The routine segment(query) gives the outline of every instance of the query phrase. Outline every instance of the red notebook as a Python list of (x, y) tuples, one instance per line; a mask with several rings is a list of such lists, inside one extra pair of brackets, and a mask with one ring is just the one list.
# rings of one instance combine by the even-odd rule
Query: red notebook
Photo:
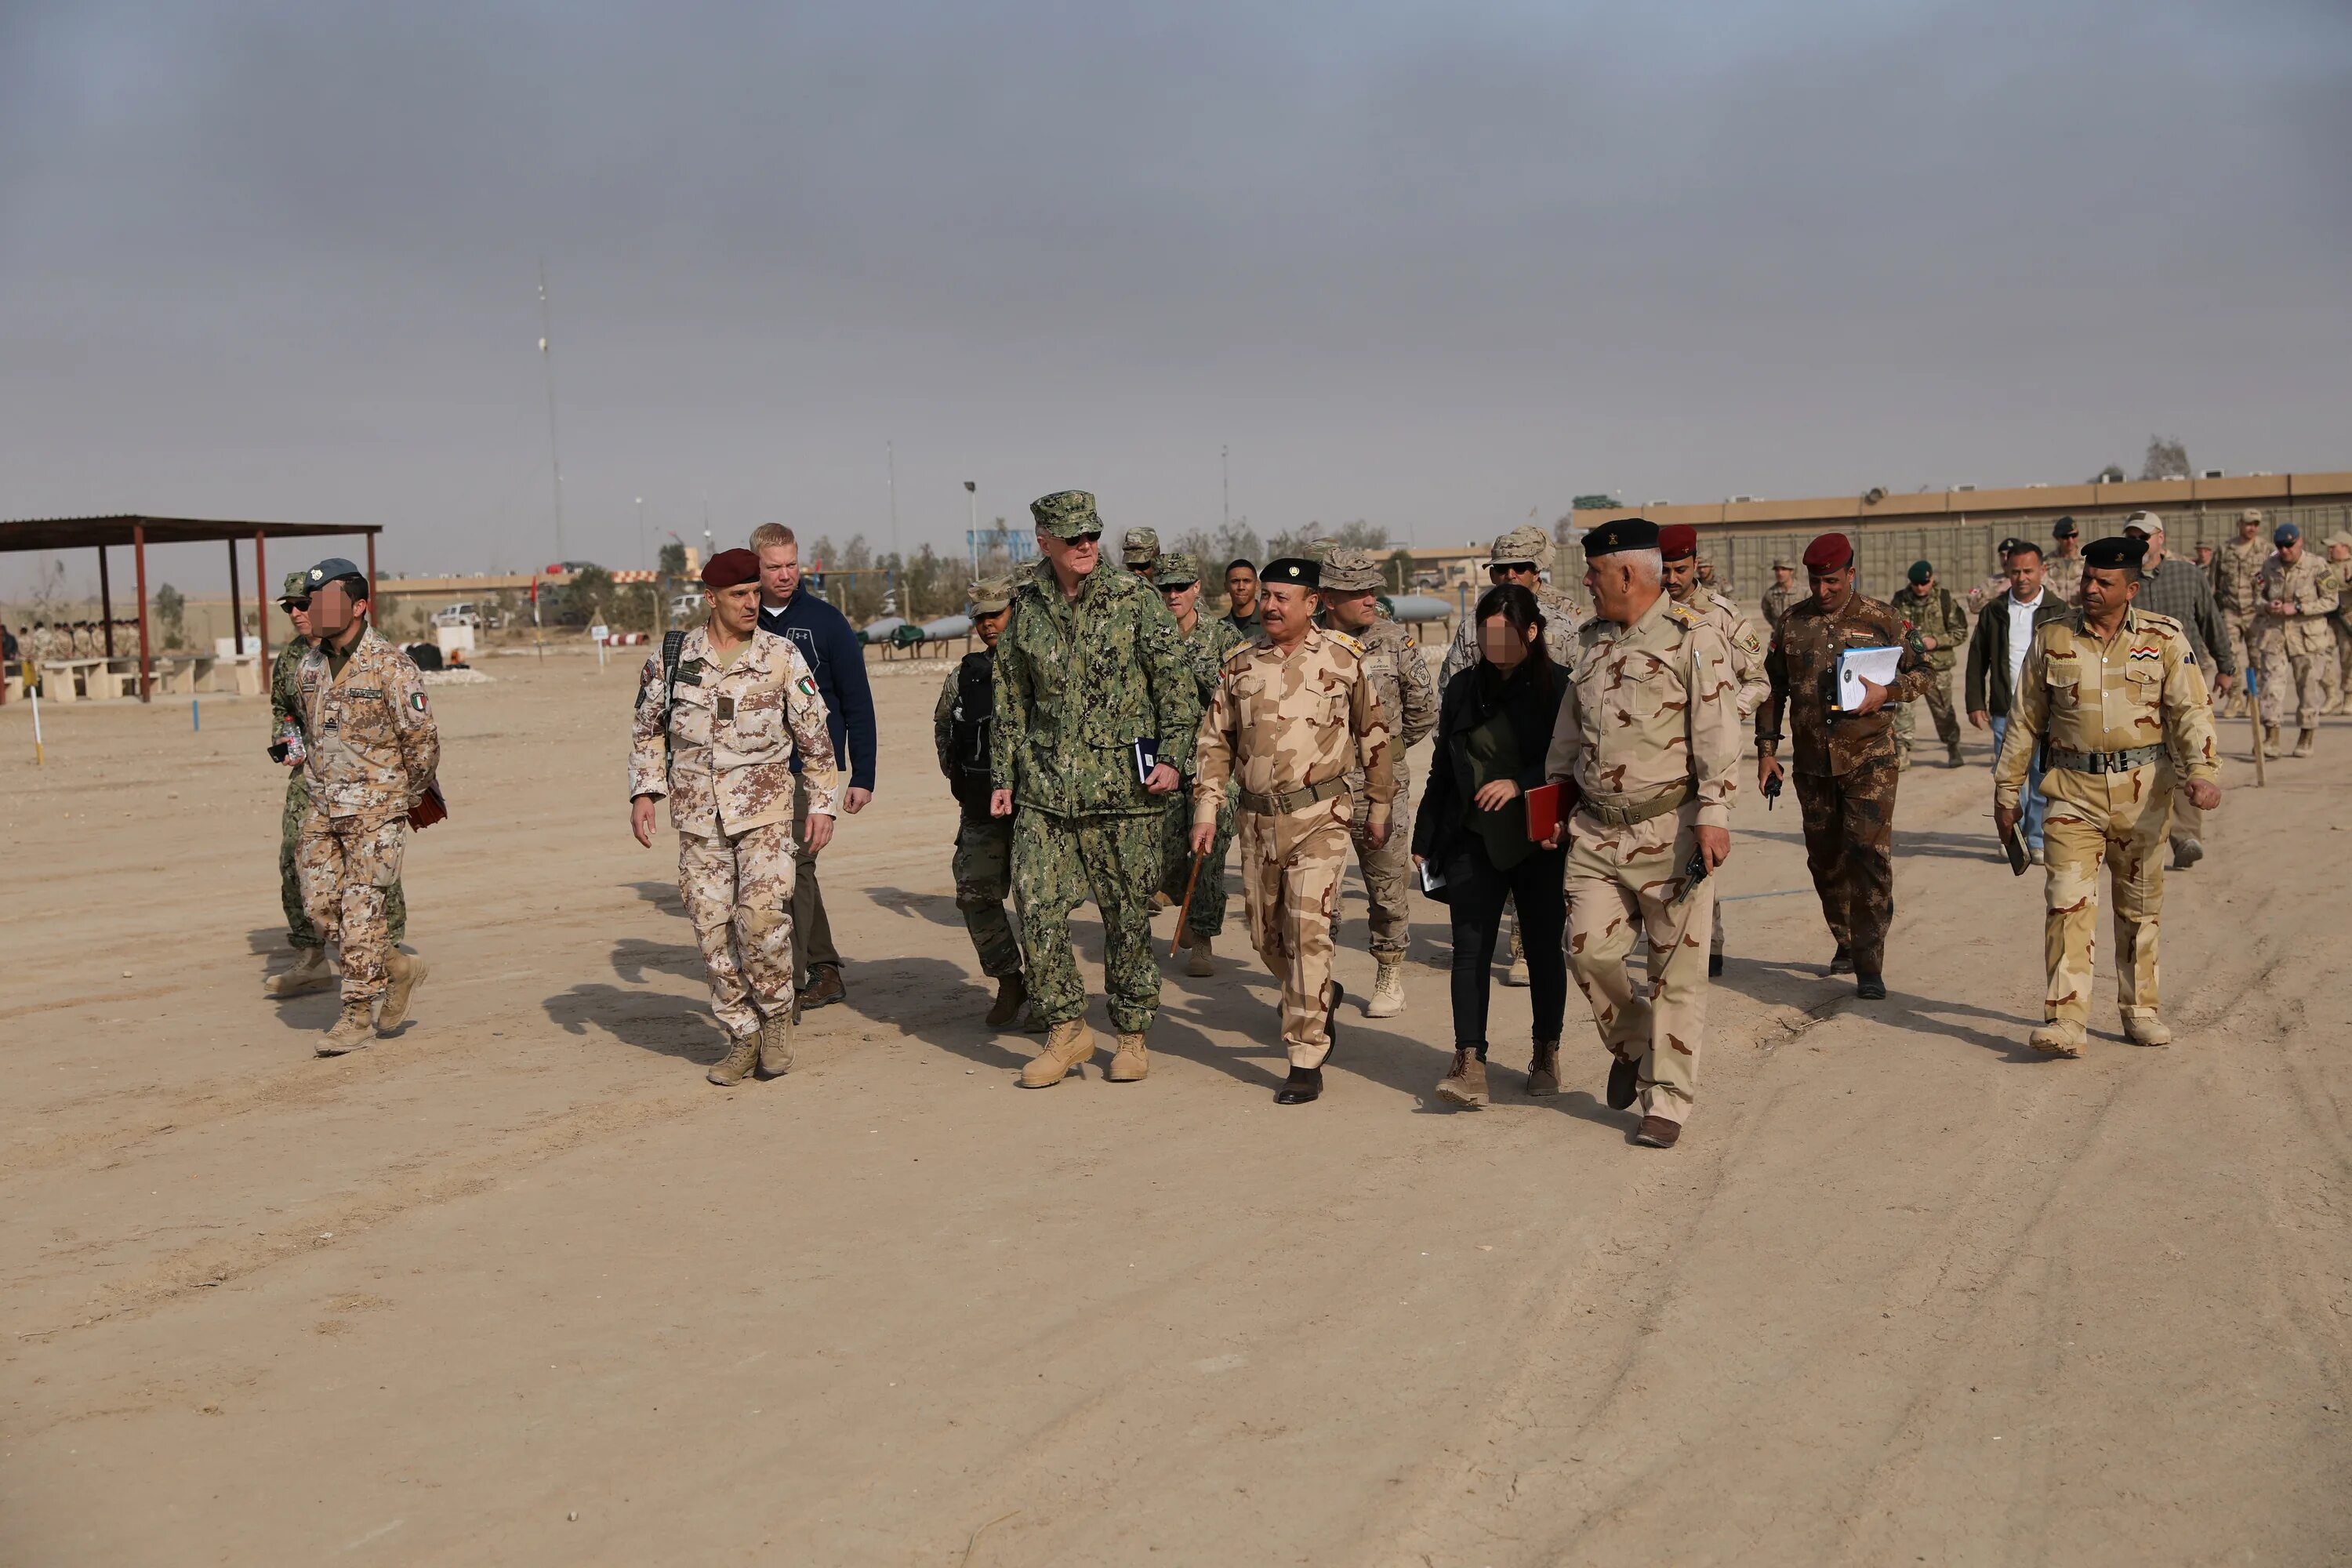
[(1542, 842), (1551, 837), (1559, 826), (1559, 815), (1560, 786), (1556, 784), (1546, 784), (1525, 792), (1528, 838), (1533, 842)]

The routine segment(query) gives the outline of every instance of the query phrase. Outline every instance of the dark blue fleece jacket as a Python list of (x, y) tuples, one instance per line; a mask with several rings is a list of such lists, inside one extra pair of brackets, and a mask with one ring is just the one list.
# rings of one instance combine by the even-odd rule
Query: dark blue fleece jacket
[(875, 714), (861, 643), (844, 615), (803, 586), (782, 609), (761, 608), (761, 626), (772, 633), (790, 638), (810, 668), (825, 707), (837, 763), (846, 767), (848, 786), (871, 791), (875, 786), (877, 736)]

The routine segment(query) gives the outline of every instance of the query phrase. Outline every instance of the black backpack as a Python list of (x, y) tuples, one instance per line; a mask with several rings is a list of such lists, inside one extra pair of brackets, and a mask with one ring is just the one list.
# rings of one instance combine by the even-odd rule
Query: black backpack
[(965, 654), (957, 669), (955, 700), (950, 717), (950, 763), (951, 792), (968, 814), (986, 815), (992, 788), (993, 680), (993, 653), (986, 649)]

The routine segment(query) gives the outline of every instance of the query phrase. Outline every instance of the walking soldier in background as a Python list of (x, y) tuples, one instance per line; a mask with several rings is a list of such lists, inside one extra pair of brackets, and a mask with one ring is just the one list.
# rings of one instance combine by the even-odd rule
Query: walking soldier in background
[(2331, 587), (2337, 595), (2337, 607), (2328, 616), (2336, 649), (2335, 680), (2327, 712), (2343, 713), (2352, 703), (2352, 625), (2347, 625), (2347, 615), (2352, 615), (2352, 535), (2340, 531), (2326, 540), (2327, 567)]
[(1262, 575), (1263, 637), (1227, 658), (1199, 735), (1198, 772), (1193, 787), (1192, 847), (1203, 854), (1214, 841), (1215, 819), (1228, 777), (1240, 781), (1239, 837), (1245, 907), (1254, 941), (1265, 965), (1281, 980), (1281, 1028), (1290, 1068), (1276, 1103), (1298, 1105), (1318, 1098), (1342, 988), (1332, 975), (1333, 928), (1354, 809), (1348, 778), (1360, 773), (1369, 798), (1366, 836), (1376, 849), (1386, 841), (1395, 794), (1394, 748), (1359, 643), (1343, 632), (1317, 629), (1309, 617), (1319, 569), (1311, 560), (1290, 558), (1268, 563)]
[(1806, 590), (1795, 585), (1795, 563), (1787, 557), (1775, 557), (1771, 564), (1775, 584), (1763, 594), (1760, 607), (1769, 631), (1776, 629), (1788, 610), (1805, 596)]
[(2260, 660), (2260, 692), (2266, 745), (2275, 751), (2283, 715), (2294, 714), (2299, 731), (2292, 755), (2307, 758), (2315, 750), (2318, 717), (2324, 712), (2336, 654), (2328, 617), (2339, 599), (2328, 564), (2304, 547), (2299, 525), (2287, 521), (2273, 531), (2274, 552), (2260, 569), (2254, 590), (2257, 607), (2255, 635)]
[[(2236, 539), (2224, 544), (2214, 555), (2210, 568), (2215, 599), (2221, 615), (2233, 667), (2251, 677), (2258, 671), (2253, 636), (2255, 621), (2261, 604), (2257, 582), (2271, 550), (2260, 536), (2264, 517), (2259, 510), (2248, 509), (2239, 515)], [(2226, 694), (2222, 708), (2226, 715), (2252, 712), (2251, 700), (2242, 682), (2239, 690)]]
[(1380, 565), (1367, 550), (1339, 546), (1326, 552), (1319, 566), (1318, 596), (1323, 626), (1351, 637), (1363, 649), (1365, 676), (1377, 694), (1391, 743), (1394, 789), (1388, 832), (1376, 842), (1369, 833), (1372, 801), (1360, 770), (1352, 770), (1345, 779), (1355, 805), (1349, 833), (1368, 895), (1370, 952), (1376, 963), (1376, 980), (1365, 1011), (1367, 1017), (1391, 1017), (1404, 1010), (1403, 969), (1410, 943), (1411, 889), (1409, 750), (1435, 729), (1438, 703), (1425, 658), (1407, 627), (1379, 616), (1378, 600), (1383, 584)]
[(1055, 1085), (1095, 1052), (1068, 924), (1070, 912), (1091, 893), (1102, 917), (1108, 1011), (1118, 1039), (1108, 1077), (1113, 1081), (1140, 1080), (1150, 1070), (1145, 1037), (1159, 1008), (1160, 973), (1150, 949), (1150, 899), (1160, 880), (1165, 801), (1191, 763), (1198, 721), (1198, 694), (1173, 621), (1151, 584), (1124, 571), (1098, 569), (1102, 525), (1092, 494), (1070, 489), (1032, 502), (1042, 561), (1014, 586), (1010, 620), (997, 647), (992, 815), (1013, 819), (1013, 882), (1031, 1007), (1049, 1038), (1019, 1079), (1031, 1089)]
[[(642, 669), (635, 703), (629, 771), (632, 831), (641, 844), (651, 847), (656, 801), (666, 796), (679, 839), (679, 887), (706, 964), (715, 1016), (729, 1037), (729, 1048), (707, 1077), (722, 1087), (738, 1083), (756, 1066), (768, 1077), (783, 1073), (792, 1063), (795, 989), (793, 902), (796, 862), (829, 843), (841, 795), (835, 751), (816, 679), (792, 640), (761, 626), (760, 557), (746, 548), (715, 554), (701, 573), (710, 607), (705, 626), (671, 637)], [(793, 842), (796, 757), (806, 802), (803, 845)]]
[(1004, 905), (1012, 891), (1013, 821), (991, 816), (995, 648), (1009, 615), (1013, 587), (1006, 578), (974, 583), (968, 597), (973, 631), (983, 646), (965, 655), (945, 679), (934, 712), (935, 751), (961, 812), (952, 863), (957, 902), (985, 975), (998, 982), (997, 994), (984, 1022), (998, 1029), (1025, 1021), (1026, 994), (1019, 944)]
[[(288, 921), (289, 940), (298, 957), (294, 968), (266, 982), (268, 993), (280, 999), (328, 987), (334, 980), (317, 926), (306, 910), (297, 857), (300, 831), (310, 805), (299, 671), (310, 647), (310, 593), (307, 571), (298, 570), (287, 575), (279, 602), (295, 632), (275, 658), (271, 678), (272, 738), (268, 753), (290, 770), (282, 810), (279, 857), (281, 907)], [(388, 942), (395, 949), (404, 940), (406, 912), (403, 887), (396, 878), (387, 894), (385, 910)]]
[(2030, 1036), (2033, 1049), (2074, 1057), (2084, 1047), (2093, 979), (2099, 869), (2109, 863), (2116, 929), (2118, 1001), (2125, 1035), (2137, 1045), (2161, 1046), (2171, 1037), (2158, 1013), (2158, 939), (2167, 830), (2176, 786), (2201, 811), (2220, 803), (2215, 734), (2207, 690), (2179, 623), (2135, 608), (2146, 544), (2134, 538), (2098, 540), (2086, 551), (2083, 604), (2064, 618), (2038, 627), (2027, 655), (1995, 775), (1996, 826), (2006, 839), (2020, 816), (2019, 794), (2036, 748), (2045, 744), (2045, 1022)]
[(1160, 542), (1155, 530), (1146, 527), (1128, 529), (1122, 536), (1122, 563), (1127, 571), (1150, 582), (1155, 582), (1161, 555)]
[[(1793, 733), (1793, 764), (1811, 877), (1836, 947), (1830, 973), (1854, 972), (1858, 996), (1883, 1000), (1884, 942), (1893, 916), (1892, 826), (1899, 770), (1890, 705), (1921, 697), (1929, 679), (1923, 656), (1893, 607), (1863, 595), (1855, 588), (1852, 541), (1841, 532), (1819, 536), (1803, 553), (1812, 596), (1791, 610), (1776, 632), (1766, 659), (1770, 693), (1756, 716), (1759, 787), (1769, 792), (1784, 769), (1777, 757), (1785, 707)], [(1851, 711), (1835, 706), (1837, 660), (1849, 648), (1900, 647), (1899, 672), (1892, 687), (1863, 680), (1864, 696)]]
[(404, 1022), (415, 991), (426, 976), (425, 963), (394, 947), (386, 918), (388, 899), (398, 885), (410, 816), (434, 789), (440, 743), (419, 673), (408, 658), (368, 624), (372, 590), (356, 564), (340, 557), (322, 561), (305, 574), (313, 638), (296, 676), (310, 804), (296, 849), (306, 909), (322, 941), (337, 942), (342, 964), (341, 1016), (318, 1048), (320, 1055), (339, 1055), (368, 1045), (375, 1029), (390, 1032)]
[[(2167, 616), (2179, 625), (2200, 675), (2205, 679), (2209, 697), (2231, 691), (2239, 684), (2226, 634), (2211, 593), (2210, 572), (2167, 552), (2165, 524), (2158, 514), (2142, 510), (2126, 516), (2121, 526), (2124, 536), (2140, 538), (2146, 544), (2135, 608), (2139, 614)], [(2185, 792), (2175, 796), (2169, 834), (2174, 871), (2192, 868), (2204, 855), (2201, 838), (2203, 814)]]
[[(1612, 1058), (1606, 1100), (1613, 1110), (1641, 1105), (1637, 1142), (1673, 1148), (1693, 1107), (1706, 1005), (1708, 932), (1715, 906), (1711, 872), (1729, 855), (1728, 810), (1742, 740), (1732, 648), (1713, 623), (1664, 593), (1657, 526), (1636, 517), (1612, 521), (1588, 532), (1582, 541), (1597, 613), (1580, 627), (1546, 765), (1547, 777), (1565, 786), (1560, 805), (1570, 851), (1567, 865), (1569, 961)], [(1635, 997), (1625, 968), (1637, 924), (1647, 939), (1648, 995)]]
[[(1765, 645), (1763, 637), (1727, 595), (1706, 586), (1698, 577), (1697, 537), (1695, 526), (1669, 525), (1659, 529), (1663, 584), (1671, 599), (1713, 626), (1724, 638), (1729, 650), (1733, 676), (1737, 683), (1736, 714), (1743, 728), (1770, 691), (1764, 670)], [(1711, 978), (1723, 973), (1726, 927), (1718, 908), (1711, 920), (1708, 973)]]
[[(1925, 698), (1938, 736), (1947, 748), (1948, 766), (1961, 765), (1960, 727), (1950, 690), (1951, 673), (1969, 637), (1969, 618), (1953, 593), (1937, 584), (1933, 563), (1921, 559), (1909, 566), (1906, 586), (1894, 594), (1890, 605), (1909, 625), (1925, 658), (1927, 674)], [(1912, 742), (1914, 716), (1909, 703), (1895, 708), (1900, 762), (1907, 767)]]
[(2071, 607), (2078, 599), (2084, 566), (2077, 522), (2070, 516), (2062, 516), (2053, 526), (2052, 534), (2055, 548), (2045, 560), (2044, 587)]
[[(1176, 942), (1188, 950), (1186, 974), (1196, 978), (1213, 974), (1213, 940), (1222, 931), (1226, 910), (1225, 865), (1234, 826), (1233, 805), (1238, 790), (1228, 782), (1210, 851), (1196, 862), (1192, 851), (1192, 779), (1188, 773), (1182, 785), (1167, 798), (1160, 900), (1184, 910)], [(1175, 552), (1160, 557), (1155, 583), (1182, 637), (1182, 656), (1194, 681), (1198, 700), (1204, 710), (1213, 695), (1224, 658), (1249, 640), (1225, 617), (1203, 617), (1199, 607), (1201, 563), (1190, 553)]]

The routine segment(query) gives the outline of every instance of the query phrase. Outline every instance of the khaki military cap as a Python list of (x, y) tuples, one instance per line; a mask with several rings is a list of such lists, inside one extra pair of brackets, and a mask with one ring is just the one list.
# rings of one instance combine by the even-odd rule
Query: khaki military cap
[(975, 616), (996, 613), (1009, 608), (1014, 586), (1009, 578), (997, 577), (977, 581), (971, 584), (968, 594), (969, 612)]
[(1784, 570), (1794, 571), (1797, 563), (1791, 559), (1784, 555), (1774, 557), (1770, 563), (1770, 569), (1777, 571)]
[(1122, 539), (1123, 562), (1129, 565), (1150, 564), (1160, 558), (1160, 551), (1159, 537), (1154, 530), (1147, 527), (1126, 530)]
[(1369, 551), (1353, 547), (1335, 547), (1324, 554), (1318, 582), (1321, 590), (1343, 594), (1381, 590), (1386, 586), (1379, 563)]
[(2348, 548), (2352, 548), (2352, 534), (2340, 531), (2326, 537), (2323, 543), (2330, 549), (2340, 545)]
[(1497, 537), (1490, 548), (1489, 568), (1531, 564), (1540, 570), (1549, 567), (1552, 554), (1550, 535), (1544, 529), (1531, 525), (1523, 525)]
[(1030, 503), (1035, 526), (1056, 537), (1066, 540), (1090, 534), (1098, 536), (1103, 530), (1093, 493), (1081, 490), (1068, 490), (1048, 494)]
[(1154, 581), (1161, 589), (1187, 586), (1201, 580), (1202, 574), (1197, 557), (1189, 552), (1173, 552), (1159, 556)]
[(2263, 521), (2263, 513), (2258, 509), (2250, 509), (2242, 510), (2239, 520), (2242, 523), (2250, 521), (2259, 524)]

